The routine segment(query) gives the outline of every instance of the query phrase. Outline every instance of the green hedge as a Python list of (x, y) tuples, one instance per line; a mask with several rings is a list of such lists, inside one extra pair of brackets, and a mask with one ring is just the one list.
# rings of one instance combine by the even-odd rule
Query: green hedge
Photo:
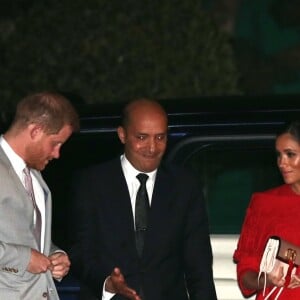
[(153, 0), (148, 1), (118, 0), (94, 0), (48, 1), (37, 0), (26, 5), (14, 4), (12, 13), (0, 23), (0, 43), (1, 48), (0, 69), (1, 109), (13, 103), (30, 92), (48, 89), (54, 89), (79, 95), (87, 102), (103, 102), (125, 100), (135, 97), (144, 96), (163, 98), (197, 97), (204, 95), (225, 95), (239, 93), (237, 86), (237, 73), (230, 44), (227, 36), (219, 32), (209, 17), (201, 8), (201, 1)]

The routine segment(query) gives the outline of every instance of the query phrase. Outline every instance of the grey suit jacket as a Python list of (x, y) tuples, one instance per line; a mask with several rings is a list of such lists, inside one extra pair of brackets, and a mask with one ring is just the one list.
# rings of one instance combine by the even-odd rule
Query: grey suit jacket
[[(33, 208), (32, 203), (23, 185), (2, 148), (0, 146), (0, 299), (11, 300), (27, 300), (44, 299), (55, 300), (59, 299), (51, 273), (33, 274), (26, 271), (31, 255), (31, 248), (38, 249), (37, 245), (33, 232)], [(44, 191), (45, 195), (45, 209), (46, 213), (45, 222), (45, 233), (44, 254), (47, 255), (59, 249), (51, 243), (51, 219), (52, 211), (51, 194), (39, 171), (32, 171), (38, 180)]]

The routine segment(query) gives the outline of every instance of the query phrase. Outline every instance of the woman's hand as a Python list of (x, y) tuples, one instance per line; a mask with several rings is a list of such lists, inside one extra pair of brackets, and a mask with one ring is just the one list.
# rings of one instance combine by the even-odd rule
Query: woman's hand
[(285, 282), (284, 275), (284, 263), (282, 263), (279, 261), (278, 260), (275, 264), (274, 268), (271, 273), (268, 273), (267, 276), (267, 286), (271, 286), (273, 285), (279, 287), (280, 287), (284, 286)]
[(287, 287), (292, 289), (300, 287), (300, 276), (298, 275), (292, 275), (290, 283)]

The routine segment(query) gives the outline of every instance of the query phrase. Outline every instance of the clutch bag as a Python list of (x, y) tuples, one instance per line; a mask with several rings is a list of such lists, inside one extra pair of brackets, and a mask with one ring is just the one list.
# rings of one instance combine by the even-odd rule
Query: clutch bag
[[(263, 273), (265, 277), (264, 283), (263, 296), (265, 296), (266, 282), (266, 275), (276, 271), (283, 266), (283, 270), (285, 282), (284, 286), (280, 288), (274, 300), (278, 299), (284, 287), (286, 287), (290, 284), (291, 276), (296, 273), (296, 269), (300, 264), (300, 247), (297, 246), (277, 236), (271, 236), (268, 240), (265, 247), (260, 264), (260, 268), (258, 277), (258, 281), (262, 273)], [(274, 292), (278, 287), (274, 286), (272, 290), (269, 293), (264, 299), (267, 300)]]

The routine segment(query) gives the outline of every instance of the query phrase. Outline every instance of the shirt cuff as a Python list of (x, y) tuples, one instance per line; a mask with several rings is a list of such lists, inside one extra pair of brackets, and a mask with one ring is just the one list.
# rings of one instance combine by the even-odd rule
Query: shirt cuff
[(110, 300), (115, 294), (116, 293), (112, 293), (105, 290), (105, 286), (106, 282), (107, 281), (109, 277), (107, 277), (104, 283), (102, 291), (102, 300)]

